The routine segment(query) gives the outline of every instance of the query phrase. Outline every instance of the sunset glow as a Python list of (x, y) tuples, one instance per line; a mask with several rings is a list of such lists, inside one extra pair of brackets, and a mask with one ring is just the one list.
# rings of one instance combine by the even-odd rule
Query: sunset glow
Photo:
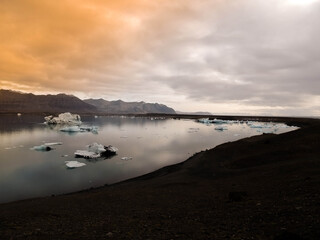
[(45, 0), (3, 0), (0, 5), (0, 88), (45, 94), (62, 92), (75, 95), (82, 98), (104, 98), (110, 100), (160, 102), (182, 111), (209, 111), (215, 113), (221, 113), (289, 115), (318, 115), (320, 108), (311, 100), (320, 97), (320, 83), (319, 50), (314, 44), (320, 39), (320, 2), (315, 0), (288, 0), (286, 5), (282, 0), (264, 1), (260, 0), (228, 1), (215, 0), (195, 1), (188, 0), (168, 1), (125, 0), (113, 1), (109, 0), (81, 1), (71, 0), (60, 2)]

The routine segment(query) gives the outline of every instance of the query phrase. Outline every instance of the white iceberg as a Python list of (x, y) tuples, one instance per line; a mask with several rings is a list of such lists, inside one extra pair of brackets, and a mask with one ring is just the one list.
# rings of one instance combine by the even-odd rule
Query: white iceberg
[(55, 117), (51, 115), (44, 118), (46, 123), (49, 124), (64, 124), (79, 125), (82, 123), (81, 120), (80, 115), (76, 114), (72, 114), (68, 112), (64, 113), (62, 113), (57, 116), (59, 117)]
[(128, 160), (132, 160), (134, 158), (130, 157), (122, 157), (121, 160), (128, 161)]
[(95, 143), (93, 143), (89, 145), (88, 144), (87, 148), (89, 152), (93, 152), (98, 154), (102, 154), (101, 153), (106, 151), (105, 147), (101, 144)]
[(87, 150), (78, 150), (74, 153), (76, 157), (82, 157), (88, 159), (93, 159), (101, 157), (109, 157), (115, 155), (118, 150), (117, 148), (110, 145), (108, 146), (107, 147), (97, 143), (93, 143), (89, 145), (87, 145)]
[(74, 152), (75, 156), (76, 157), (80, 157), (88, 159), (92, 159), (101, 157), (101, 154), (98, 153), (98, 154), (94, 152), (92, 152), (85, 150), (76, 150), (75, 154)]
[(71, 169), (76, 168), (82, 167), (86, 165), (87, 164), (76, 161), (65, 161), (67, 168)]

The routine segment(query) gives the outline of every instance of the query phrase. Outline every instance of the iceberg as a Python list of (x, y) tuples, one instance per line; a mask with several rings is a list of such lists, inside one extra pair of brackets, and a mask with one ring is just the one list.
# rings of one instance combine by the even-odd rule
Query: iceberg
[(72, 133), (77, 132), (91, 132), (97, 134), (98, 132), (98, 127), (95, 126), (89, 127), (86, 126), (80, 127), (76, 125), (77, 126), (69, 126), (59, 129), (61, 130), (59, 131)]
[(53, 148), (44, 144), (43, 145), (35, 146), (32, 148), (31, 149), (31, 150), (42, 151), (49, 151), (53, 149)]
[(75, 154), (74, 152), (75, 156), (76, 157), (80, 158), (80, 157), (88, 159), (92, 159), (101, 157), (101, 154), (99, 154), (92, 152), (84, 150), (76, 150)]
[(108, 146), (104, 146), (100, 144), (96, 143), (93, 143), (87, 146), (87, 150), (78, 150), (74, 153), (75, 155), (75, 157), (82, 157), (88, 159), (93, 159), (101, 157), (109, 157), (115, 155), (118, 150), (117, 148), (110, 145)]
[(76, 168), (78, 168), (86, 165), (87, 164), (76, 161), (65, 161), (67, 168), (71, 169)]
[(209, 118), (201, 118), (197, 120), (199, 123), (210, 124), (212, 123), (211, 119), (210, 121)]
[(220, 131), (228, 130), (229, 129), (225, 126), (217, 126), (216, 128), (215, 126), (215, 130)]
[(83, 126), (79, 128), (81, 129), (80, 130), (84, 132), (87, 131), (87, 132), (98, 133), (98, 127), (94, 126), (89, 127), (91, 126)]
[(55, 117), (51, 115), (44, 118), (46, 123), (49, 124), (64, 124), (79, 125), (82, 123), (81, 120), (80, 115), (76, 114), (72, 114), (68, 112), (64, 113), (62, 113), (57, 116), (59, 117)]
[(264, 126), (260, 124), (253, 124), (249, 125), (251, 128), (264, 128)]
[(128, 160), (132, 160), (134, 158), (130, 157), (122, 157), (121, 160), (128, 161)]
[(60, 142), (53, 142), (51, 143), (45, 143), (42, 145), (49, 146), (61, 145), (64, 143)]
[(32, 147), (31, 150), (42, 151), (49, 151), (55, 149), (51, 146), (62, 145), (63, 143), (61, 142), (53, 142), (49, 143), (45, 143), (41, 145)]
[(114, 147), (110, 145), (106, 147), (105, 146), (106, 152), (114, 153), (115, 154), (118, 150), (118, 148)]
[(212, 123), (219, 124), (226, 124), (234, 122), (232, 121), (218, 119), (215, 118), (215, 119), (211, 121)]
[(102, 145), (97, 143), (93, 143), (89, 145), (88, 144), (87, 148), (89, 152), (93, 152), (97, 154), (100, 154), (106, 151), (105, 147)]

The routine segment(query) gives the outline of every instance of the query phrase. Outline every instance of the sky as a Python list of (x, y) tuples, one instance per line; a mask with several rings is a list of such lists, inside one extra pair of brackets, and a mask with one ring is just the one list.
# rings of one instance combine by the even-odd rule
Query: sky
[(62, 1), (42, 0), (0, 0), (0, 88), (42, 94), (68, 93), (81, 98), (103, 98), (107, 100), (141, 101), (162, 103), (182, 112), (207, 111), (216, 114), (303, 116), (320, 116), (320, 0), (173, 0), (66, 0)]

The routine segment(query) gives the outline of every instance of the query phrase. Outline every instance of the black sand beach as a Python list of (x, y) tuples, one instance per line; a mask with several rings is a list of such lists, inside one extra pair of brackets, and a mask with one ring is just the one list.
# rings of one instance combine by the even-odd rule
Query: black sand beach
[(198, 153), (183, 163), (167, 167), (143, 176), (113, 185), (65, 195), (27, 200), (0, 205), (0, 239), (320, 239), (320, 121), (315, 119), (277, 119), (302, 127), (298, 130), (280, 135), (266, 134), (223, 144), (213, 149)]

